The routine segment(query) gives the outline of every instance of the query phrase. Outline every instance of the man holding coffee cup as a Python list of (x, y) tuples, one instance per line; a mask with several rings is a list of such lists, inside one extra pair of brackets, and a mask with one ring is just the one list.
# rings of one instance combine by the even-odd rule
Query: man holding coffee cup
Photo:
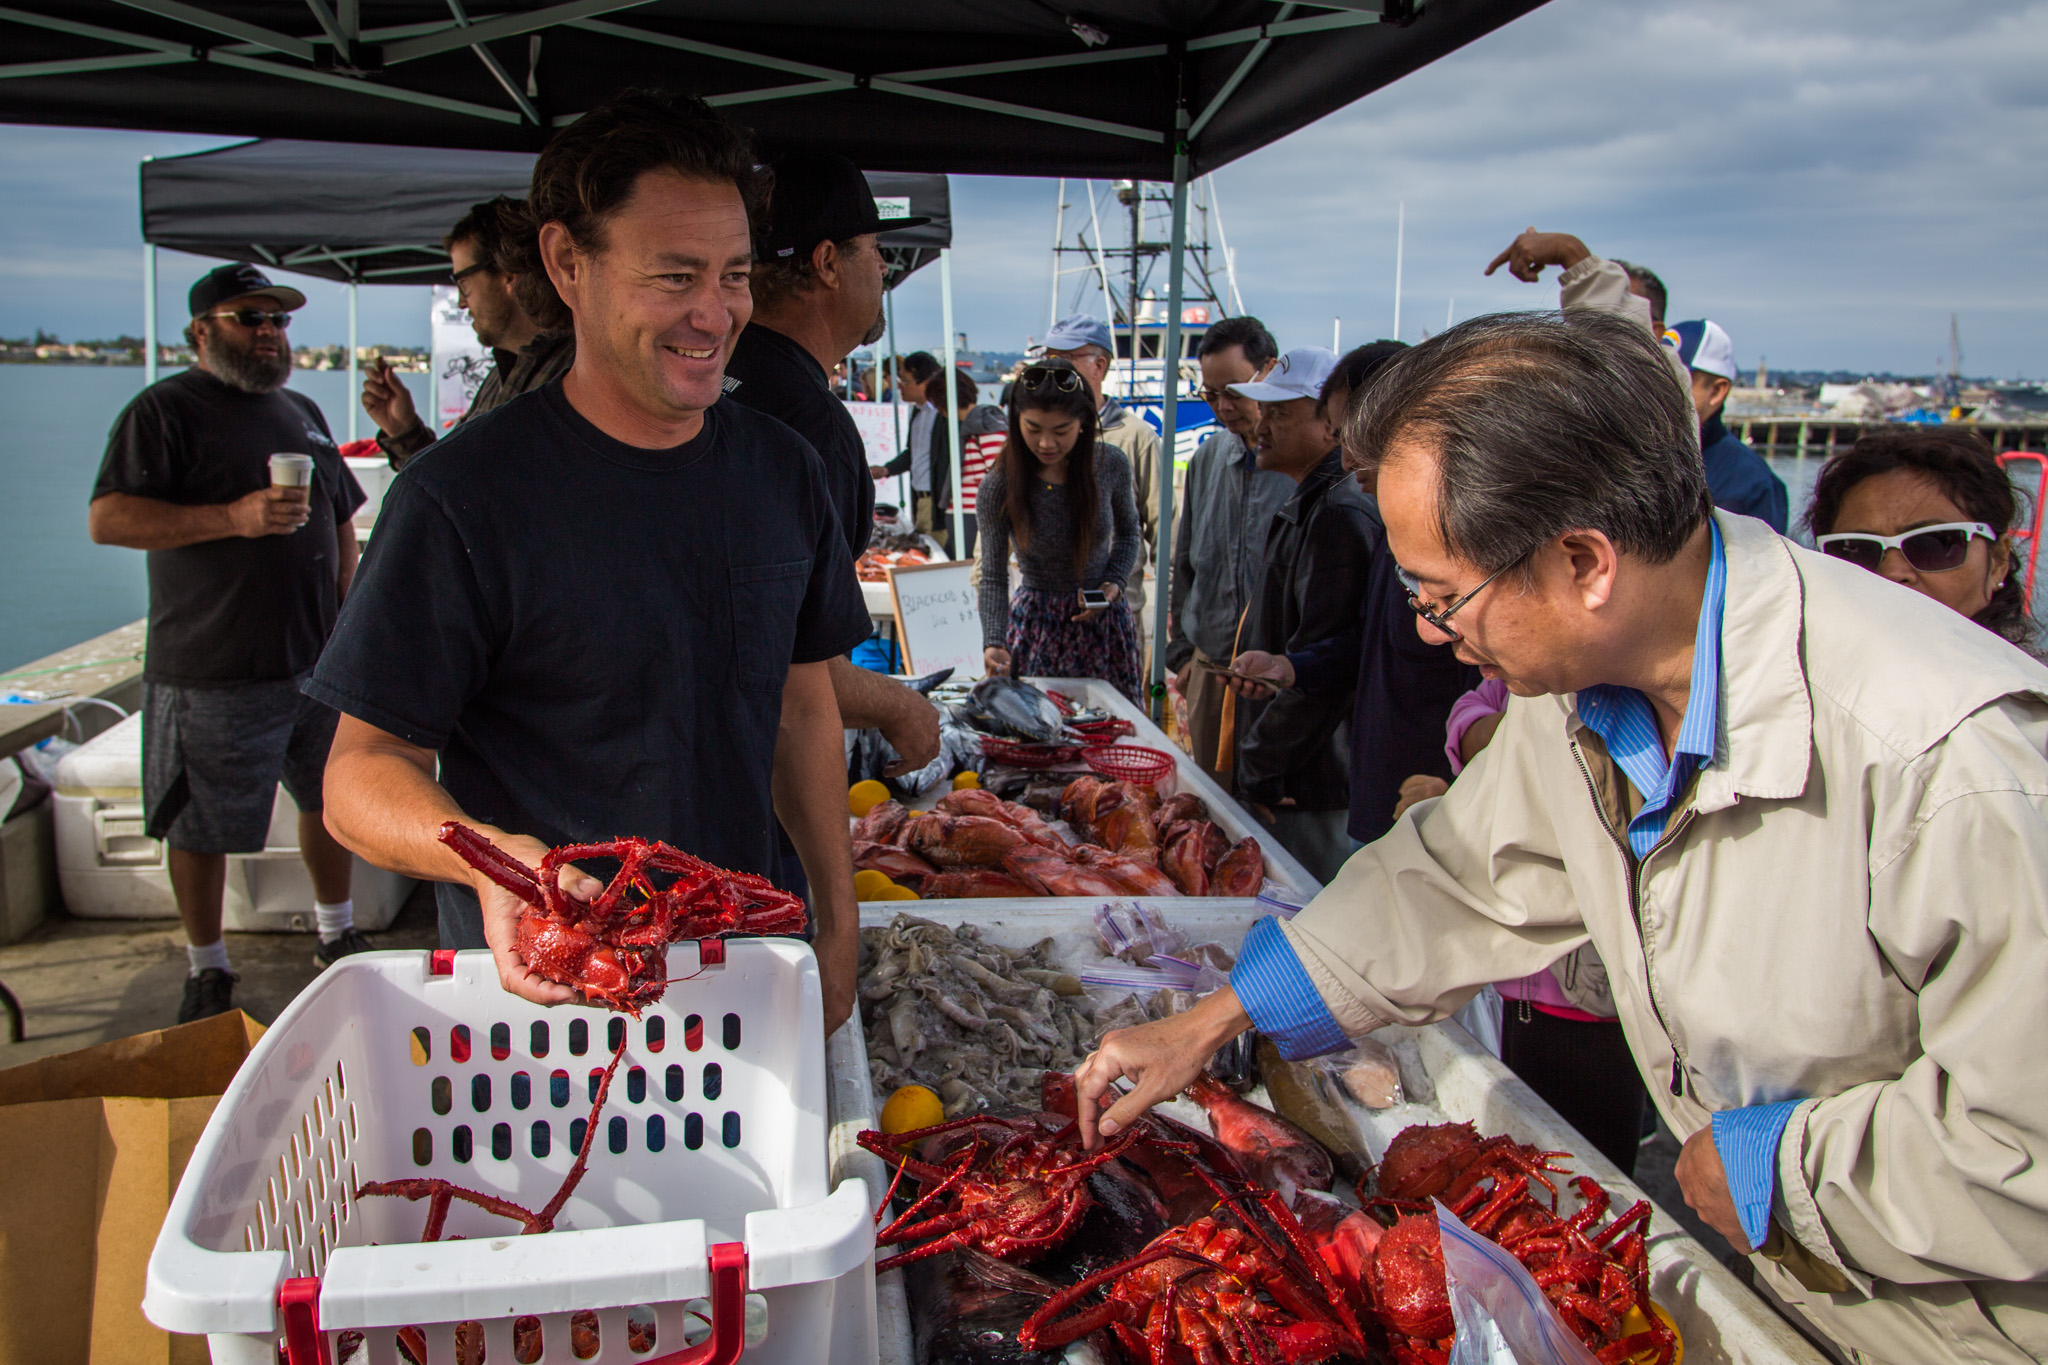
[(292, 366), (286, 328), (305, 296), (238, 262), (207, 273), (189, 295), (195, 365), (143, 390), (117, 420), (92, 496), (88, 524), (93, 541), (148, 551), (150, 610), (144, 678), (143, 778), (147, 832), (167, 842), (169, 872), (188, 940), (189, 973), (178, 1018), (181, 1023), (232, 1009), (233, 976), (221, 936), (226, 855), (263, 849), (279, 780), (298, 804), (300, 849), (314, 881), (321, 965), (372, 946), (352, 925), (351, 858), (322, 823), (322, 773), (338, 717), (298, 691), (325, 643), (355, 568), (358, 548), (350, 518), (365, 499), (313, 401), (284, 387)]

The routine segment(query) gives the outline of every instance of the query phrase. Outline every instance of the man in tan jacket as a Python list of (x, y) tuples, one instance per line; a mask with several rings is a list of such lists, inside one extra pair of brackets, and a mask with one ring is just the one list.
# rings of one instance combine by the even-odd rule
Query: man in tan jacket
[[(1752, 519), (1709, 511), (1690, 405), (1645, 325), (1597, 311), (1473, 319), (1391, 363), (1346, 433), (1351, 457), (1375, 470), (1391, 548), (1410, 580), (1420, 633), (1506, 682), (1514, 697), (1491, 744), (1443, 798), (1415, 806), (1292, 922), (1254, 925), (1230, 986), (1173, 1020), (1110, 1034), (1081, 1070), (1082, 1126), (1091, 1143), (1182, 1088), (1220, 1043), (1255, 1024), (1293, 1058), (1330, 1050), (1384, 1025), (1443, 1019), (1486, 982), (1538, 972), (1589, 943), (1599, 950), (1634, 1057), (1665, 1120), (1686, 1142), (1676, 1171), (1689, 1204), (1751, 1258), (1760, 1279), (1859, 1360), (2026, 1362), (2048, 1349), (2048, 669), (1937, 603), (1794, 545)], [(1520, 238), (1517, 275), (1565, 263), (1566, 304), (1623, 296), (1626, 276), (1570, 239)], [(1118, 1075), (1135, 1088), (1097, 1118)]]

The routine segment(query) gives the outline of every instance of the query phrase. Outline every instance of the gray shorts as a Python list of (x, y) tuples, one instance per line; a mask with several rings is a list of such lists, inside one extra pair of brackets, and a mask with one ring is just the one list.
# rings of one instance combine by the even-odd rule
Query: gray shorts
[(143, 788), (148, 834), (181, 851), (206, 854), (251, 853), (264, 849), (280, 780), (302, 811), (321, 810), (323, 772), (338, 720), (337, 711), (302, 694), (297, 680), (204, 689), (145, 682), (143, 704)]

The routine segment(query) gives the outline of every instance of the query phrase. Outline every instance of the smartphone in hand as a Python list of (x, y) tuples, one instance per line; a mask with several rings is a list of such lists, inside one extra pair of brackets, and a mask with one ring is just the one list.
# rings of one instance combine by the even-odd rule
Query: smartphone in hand
[(1099, 589), (1083, 589), (1080, 593), (1080, 600), (1082, 607), (1086, 610), (1106, 610), (1111, 603), (1107, 593)]

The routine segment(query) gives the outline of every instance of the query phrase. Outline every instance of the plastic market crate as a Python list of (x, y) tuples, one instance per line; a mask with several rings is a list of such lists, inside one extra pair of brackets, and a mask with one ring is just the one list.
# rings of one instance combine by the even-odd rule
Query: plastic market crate
[[(416, 1328), (434, 1365), (454, 1361), (457, 1323), (479, 1323), (488, 1361), (725, 1362), (836, 1364), (877, 1358), (870, 1191), (857, 1177), (828, 1190), (827, 1072), (819, 974), (809, 945), (786, 939), (738, 939), (671, 948), (669, 991), (639, 1019), (584, 1007), (538, 1007), (503, 992), (488, 952), (402, 952), (355, 955), (320, 975), (266, 1034), (216, 1108), (185, 1171), (150, 1260), (143, 1310), (160, 1328), (208, 1335), (215, 1362), (274, 1365), (288, 1335), (293, 1365), (341, 1361), (347, 1331), (357, 1365), (398, 1362), (397, 1330)], [(626, 1044), (584, 1178), (548, 1235), (518, 1236), (518, 1225), (457, 1201), (440, 1242), (420, 1244), (426, 1203), (354, 1196), (360, 1183), (435, 1176), (539, 1210), (569, 1171), (601, 1072), (622, 1035)], [(596, 1311), (598, 1353), (572, 1355), (571, 1314)], [(515, 1354), (515, 1320), (538, 1319), (539, 1352)], [(627, 1318), (655, 1324), (653, 1349), (634, 1354)]]

